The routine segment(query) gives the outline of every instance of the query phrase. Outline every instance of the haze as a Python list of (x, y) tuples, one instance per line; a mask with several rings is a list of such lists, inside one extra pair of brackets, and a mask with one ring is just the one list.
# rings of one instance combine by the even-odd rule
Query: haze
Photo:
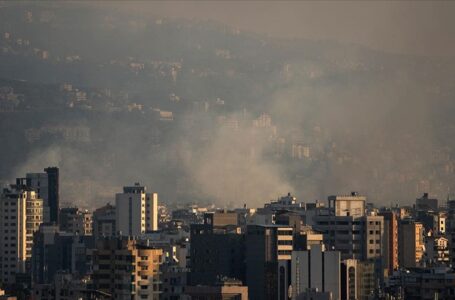
[(246, 204), (253, 207), (291, 192), (301, 201), (324, 199), (329, 195), (358, 191), (376, 203), (411, 203), (425, 191), (441, 199), (452, 198), (455, 187), (455, 120), (455, 60), (454, 56), (455, 3), (446, 2), (162, 2), (2, 2), (0, 9), (0, 164), (0, 182), (6, 184), (28, 172), (38, 172), (48, 166), (60, 166), (63, 204), (92, 208), (113, 198), (123, 185), (140, 182), (159, 194), (163, 203), (213, 203), (226, 207)]
[[(292, 1), (158, 1), (154, 2), (142, 2), (112, 3), (118, 7), (172, 17), (217, 21), (248, 31), (284, 38), (302, 38), (322, 40), (334, 40), (345, 43), (355, 43), (379, 50), (407, 54), (453, 56), (455, 52), (455, 3), (450, 1)], [(105, 1), (100, 5), (107, 5)]]

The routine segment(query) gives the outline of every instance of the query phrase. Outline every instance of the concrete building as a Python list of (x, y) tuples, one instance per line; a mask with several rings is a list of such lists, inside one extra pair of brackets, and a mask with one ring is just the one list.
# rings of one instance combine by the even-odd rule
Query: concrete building
[(449, 244), (448, 239), (442, 236), (435, 236), (430, 232), (425, 235), (424, 241), (425, 245), (425, 249), (424, 258), (425, 266), (438, 267), (445, 266), (449, 266), (450, 262), (449, 248)]
[(159, 299), (165, 300), (182, 299), (182, 295), (184, 294), (187, 287), (187, 275), (189, 271), (186, 267), (181, 267), (173, 262), (167, 262), (162, 265), (162, 292)]
[(324, 237), (324, 243), (328, 249), (340, 251), (342, 259), (355, 259), (364, 260), (381, 258), (383, 253), (383, 243), (384, 221), (383, 216), (346, 216), (324, 215), (319, 215), (314, 218), (316, 224), (312, 227), (317, 231), (322, 232)]
[(312, 289), (322, 292), (330, 293), (333, 299), (340, 299), (341, 294), (340, 259), (340, 252), (336, 251), (325, 251), (324, 246), (322, 245), (312, 245), (310, 251), (293, 251), (292, 254), (291, 268), (292, 272), (291, 278), (292, 286), (292, 299), (303, 299), (304, 293)]
[(329, 196), (328, 199), (329, 205), (329, 209), (333, 210), (336, 216), (347, 216), (360, 217), (365, 215), (365, 206), (366, 198), (365, 196), (361, 196), (356, 192), (352, 192), (351, 195), (345, 195)]
[(190, 266), (191, 272), (189, 276), (189, 285), (207, 285), (212, 286), (218, 281), (220, 277), (227, 277), (235, 279), (245, 283), (245, 235), (240, 233), (235, 227), (227, 228), (215, 228), (209, 224), (192, 224), (190, 239), (191, 243), (190, 252)]
[(426, 232), (431, 232), (436, 235), (440, 235), (445, 234), (446, 230), (447, 217), (445, 213), (441, 212), (429, 211), (420, 210), (416, 212), (415, 220), (419, 222), (423, 225)]
[(44, 223), (53, 223), (58, 224), (59, 208), (59, 169), (56, 167), (49, 167), (44, 169), (45, 173), (27, 173), (25, 178), (17, 178), (17, 184), (23, 184), (25, 179), (25, 185), (31, 188), (37, 192), (39, 198), (43, 199), (43, 207)]
[(393, 271), (398, 269), (399, 264), (398, 263), (398, 221), (397, 217), (395, 213), (391, 211), (385, 211), (378, 214), (384, 218), (384, 246), (383, 244), (384, 254), (383, 256), (384, 260), (383, 264), (387, 269), (387, 274), (392, 275)]
[(214, 226), (212, 227), (229, 226), (227, 225), (238, 226), (239, 224), (239, 217), (237, 212), (219, 211), (212, 213), (205, 213), (204, 216), (204, 223), (207, 224)]
[(376, 266), (374, 262), (370, 261), (361, 261), (353, 259), (343, 260), (341, 267), (341, 300), (353, 300), (357, 299), (362, 300), (377, 299), (378, 280), (376, 273)]
[(301, 230), (294, 233), (294, 250), (299, 251), (301, 251), (310, 250), (312, 245), (323, 245), (323, 234), (320, 233), (313, 230), (312, 230), (311, 226), (305, 226), (307, 227), (302, 227), (299, 229)]
[(398, 272), (388, 282), (386, 288), (386, 296), (389, 299), (420, 299), (424, 300), (445, 299), (455, 299), (455, 273), (449, 268), (413, 268), (409, 270)]
[(424, 231), (423, 224), (415, 221), (411, 219), (405, 219), (400, 222), (399, 229), (399, 266), (405, 268), (410, 268), (417, 267), (421, 265), (424, 253)]
[(292, 211), (277, 211), (275, 214), (275, 224), (278, 225), (284, 225), (292, 227), (295, 233), (300, 232), (301, 228), (303, 228), (305, 223), (304, 221), (305, 217), (303, 213), (303, 210), (302, 212)]
[(417, 198), (416, 201), (415, 209), (417, 210), (428, 211), (438, 211), (438, 199), (433, 198), (429, 198), (429, 194), (425, 192), (421, 198)]
[(70, 272), (58, 272), (53, 281), (48, 284), (34, 284), (32, 292), (32, 300), (79, 300), (83, 299), (98, 300), (103, 300), (112, 299), (109, 294), (94, 290), (88, 289), (87, 279), (75, 279)]
[(146, 193), (146, 187), (142, 186), (138, 183), (133, 186), (123, 188), (123, 193), (116, 194), (116, 228), (119, 234), (126, 236), (138, 236), (149, 231), (154, 231), (158, 230), (158, 193)]
[(33, 284), (48, 284), (53, 282), (55, 275), (59, 272), (64, 272), (71, 273), (74, 278), (78, 279), (83, 277), (89, 270), (89, 262), (87, 256), (87, 251), (94, 247), (93, 238), (90, 236), (79, 235), (67, 232), (61, 232), (57, 225), (43, 225), (34, 236), (34, 240), (31, 263), (32, 268), (31, 272)]
[(28, 271), (26, 262), (30, 259), (32, 242), (30, 239), (33, 235), (34, 230), (38, 228), (42, 221), (42, 200), (38, 198), (34, 191), (24, 186), (11, 185), (11, 189), (4, 189), (0, 197), (0, 255), (1, 259), (0, 264), (0, 282), (7, 284), (11, 284), (15, 282), (16, 275), (20, 273), (24, 273)]
[(92, 276), (93, 284), (93, 288), (109, 294), (115, 299), (121, 300), (160, 299), (162, 282), (161, 281), (160, 266), (163, 260), (163, 250), (149, 246), (147, 244), (135, 239), (123, 237), (116, 238), (105, 238), (98, 241), (96, 248), (92, 251), (91, 256), (93, 264), (93, 272)]
[(71, 207), (67, 208), (62, 208), (60, 211), (60, 219), (59, 217), (60, 229), (61, 231), (68, 232), (80, 235), (92, 235), (92, 214), (87, 210), (81, 210), (75, 207)]
[(340, 300), (352, 300), (359, 299), (359, 295), (358, 286), (359, 286), (358, 279), (358, 260), (354, 259), (347, 259), (342, 262), (341, 267), (341, 291)]
[(249, 297), (250, 300), (261, 299), (287, 300), (288, 288), (291, 282), (288, 275), (290, 270), (290, 264), (293, 247), (293, 231), (292, 227), (275, 225), (248, 225), (246, 231), (246, 282), (248, 287)]
[(26, 261), (26, 272), (29, 273), (31, 272), (31, 259), (32, 255), (33, 239), (34, 233), (39, 230), (40, 226), (43, 222), (43, 199), (37, 198), (37, 194), (33, 191), (27, 192), (26, 207)]
[(357, 261), (357, 289), (358, 299), (362, 300), (366, 300), (375, 299), (375, 293), (378, 287), (377, 266), (374, 261)]
[(108, 204), (102, 207), (97, 209), (94, 211), (92, 221), (93, 233), (95, 240), (104, 237), (108, 237), (116, 235), (117, 230), (116, 229), (116, 209), (114, 205)]

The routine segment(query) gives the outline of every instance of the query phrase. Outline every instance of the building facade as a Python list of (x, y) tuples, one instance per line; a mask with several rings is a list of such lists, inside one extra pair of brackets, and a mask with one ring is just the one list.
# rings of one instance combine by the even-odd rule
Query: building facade
[(44, 223), (53, 223), (58, 224), (59, 220), (59, 169), (56, 167), (49, 167), (44, 169), (45, 173), (27, 173), (25, 178), (19, 178), (16, 180), (22, 182), (25, 180), (25, 185), (31, 188), (37, 192), (39, 198), (43, 199), (43, 207)]
[(340, 299), (341, 294), (340, 259), (340, 252), (336, 251), (325, 251), (324, 246), (322, 245), (312, 245), (310, 251), (292, 251), (292, 258), (291, 266), (292, 272), (291, 278), (292, 286), (292, 299), (301, 299), (304, 293), (308, 290), (314, 289), (318, 291), (330, 293), (333, 299)]
[(103, 237), (108, 237), (116, 235), (117, 230), (116, 229), (116, 207), (110, 204), (106, 205), (97, 209), (93, 213), (92, 223), (93, 231), (93, 235), (96, 240)]
[(424, 231), (423, 224), (415, 221), (411, 219), (405, 219), (400, 222), (399, 233), (399, 263), (400, 267), (407, 268), (411, 268), (421, 266), (424, 254)]
[(248, 225), (246, 231), (246, 282), (248, 287), (249, 297), (250, 300), (261, 299), (275, 299), (283, 300), (287, 299), (287, 293), (290, 282), (289, 273), (293, 247), (293, 231), (292, 227), (275, 225)]
[(119, 234), (125, 236), (138, 236), (148, 231), (154, 231), (158, 230), (158, 193), (146, 193), (146, 188), (137, 183), (133, 186), (129, 187), (124, 187), (123, 193), (116, 194), (116, 228)]
[(133, 238), (120, 237), (118, 238), (106, 238), (98, 240), (96, 248), (92, 251), (91, 255), (93, 266), (93, 288), (109, 294), (115, 299), (122, 300), (132, 300), (147, 299), (156, 300), (160, 299), (162, 288), (160, 269), (163, 259), (163, 250), (151, 247)]
[(0, 281), (4, 284), (11, 284), (15, 283), (15, 278), (17, 273), (24, 273), (26, 270), (25, 266), (27, 257), (27, 238), (26, 229), (27, 219), (26, 208), (27, 194), (32, 192), (16, 188), (12, 186), (11, 189), (4, 189), (1, 195), (0, 204), (0, 251), (1, 255), (0, 270)]
[(92, 214), (87, 210), (81, 210), (75, 207), (68, 208), (62, 208), (60, 211), (59, 224), (60, 222), (60, 230), (65, 232), (69, 232), (80, 235), (92, 235)]

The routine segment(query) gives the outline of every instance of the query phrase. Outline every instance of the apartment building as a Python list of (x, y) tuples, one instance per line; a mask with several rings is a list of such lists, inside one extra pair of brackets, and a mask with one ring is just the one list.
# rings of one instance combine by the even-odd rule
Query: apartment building
[(138, 236), (146, 232), (158, 230), (158, 193), (146, 193), (146, 187), (137, 183), (133, 186), (123, 188), (123, 193), (116, 194), (116, 228), (120, 235), (129, 236)]
[(163, 250), (146, 245), (148, 243), (129, 237), (121, 238), (104, 238), (99, 240), (95, 249), (91, 252), (91, 256), (93, 265), (93, 288), (109, 294), (115, 299), (122, 300), (159, 299), (162, 289), (161, 274), (160, 269), (163, 259)]

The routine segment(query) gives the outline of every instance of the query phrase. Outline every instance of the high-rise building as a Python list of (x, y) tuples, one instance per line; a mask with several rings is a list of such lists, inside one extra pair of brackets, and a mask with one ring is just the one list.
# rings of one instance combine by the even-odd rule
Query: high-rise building
[(53, 223), (58, 224), (59, 208), (59, 169), (56, 167), (49, 167), (44, 169), (45, 173), (27, 173), (25, 178), (17, 178), (17, 184), (24, 184), (38, 193), (38, 198), (43, 199), (43, 205), (44, 223)]
[(100, 208), (96, 209), (93, 213), (93, 219), (92, 223), (93, 229), (93, 233), (95, 240), (97, 240), (102, 237), (108, 237), (116, 235), (116, 210), (114, 205), (108, 204)]
[(400, 222), (399, 227), (399, 266), (405, 268), (410, 268), (417, 267), (421, 265), (424, 253), (424, 231), (423, 224), (415, 221), (411, 219), (405, 219)]
[(189, 276), (189, 281), (190, 285), (214, 285), (222, 277), (234, 278), (245, 283), (245, 236), (236, 230), (236, 227), (232, 228), (216, 228), (209, 224), (191, 224), (190, 239), (191, 242), (190, 253), (191, 272)]
[(248, 287), (249, 299), (253, 300), (258, 299), (275, 299), (284, 300), (288, 298), (288, 288), (290, 284), (290, 279), (288, 275), (290, 271), (290, 264), (293, 247), (293, 228), (288, 226), (270, 225), (248, 225), (246, 231), (246, 282)]
[[(383, 281), (384, 275), (383, 269), (385, 265), (383, 257), (387, 255), (387, 245), (384, 241), (384, 217), (376, 215), (373, 212), (367, 215), (364, 213), (365, 201), (365, 197), (361, 197), (354, 193), (350, 196), (338, 196), (329, 198), (329, 211), (321, 210), (318, 215), (313, 217), (314, 225), (314, 229), (323, 233), (323, 240), (328, 249), (333, 250), (340, 251), (342, 260), (351, 259), (356, 259), (364, 265), (373, 266), (373, 274), (374, 278), (373, 283), (379, 283)], [(365, 285), (366, 289), (371, 287)]]
[(49, 167), (44, 169), (48, 176), (48, 202), (50, 217), (50, 222), (58, 224), (59, 220), (59, 169), (56, 167)]
[(325, 251), (324, 246), (322, 245), (312, 245), (310, 251), (292, 251), (292, 258), (291, 267), (292, 273), (291, 277), (292, 287), (292, 299), (300, 299), (307, 290), (316, 289), (321, 292), (327, 292), (331, 294), (333, 299), (340, 299), (341, 288), (340, 265), (340, 252), (336, 251)]
[(1, 255), (0, 274), (0, 282), (7, 284), (11, 284), (15, 282), (15, 274), (25, 272), (26, 250), (26, 192), (21, 190), (10, 189), (4, 189), (1, 196), (0, 207), (0, 221), (2, 225), (0, 232), (0, 251)]
[(146, 187), (142, 186), (138, 183), (133, 186), (123, 188), (123, 193), (116, 194), (116, 228), (120, 235), (129, 236), (138, 236), (145, 233), (145, 232), (158, 230), (158, 193), (146, 193)]
[(7, 284), (11, 284), (15, 282), (16, 274), (28, 272), (27, 267), (27, 261), (31, 256), (32, 237), (34, 232), (42, 222), (42, 200), (38, 198), (34, 191), (24, 186), (12, 185), (10, 189), (4, 189), (0, 197), (0, 255), (1, 259), (0, 264), (0, 282)]
[(50, 213), (48, 203), (48, 196), (49, 192), (48, 183), (48, 173), (27, 173), (25, 178), (16, 178), (16, 185), (21, 186), (26, 186), (34, 190), (37, 194), (39, 198), (43, 199), (43, 223), (50, 223)]
[(324, 243), (328, 249), (340, 251), (342, 259), (354, 259), (365, 260), (382, 258), (384, 223), (382, 216), (358, 216), (360, 217), (348, 216), (319, 215), (314, 217), (315, 222), (314, 229), (323, 233)]
[(33, 191), (29, 191), (27, 194), (26, 205), (26, 265), (26, 272), (29, 273), (31, 272), (31, 259), (32, 255), (33, 239), (34, 233), (39, 230), (40, 226), (43, 222), (43, 199), (37, 198), (37, 194)]
[(392, 275), (393, 271), (398, 269), (398, 221), (397, 217), (395, 213), (391, 211), (385, 211), (378, 214), (384, 218), (384, 248), (383, 246), (384, 253), (383, 257), (384, 261), (383, 264), (387, 271), (388, 275)]
[(159, 300), (161, 291), (161, 281), (160, 268), (163, 258), (163, 250), (149, 246), (145, 243), (130, 237), (119, 237), (100, 239), (97, 243), (97, 247), (93, 250), (91, 254), (93, 265), (93, 288), (110, 294), (113, 299), (124, 300), (155, 299)]

